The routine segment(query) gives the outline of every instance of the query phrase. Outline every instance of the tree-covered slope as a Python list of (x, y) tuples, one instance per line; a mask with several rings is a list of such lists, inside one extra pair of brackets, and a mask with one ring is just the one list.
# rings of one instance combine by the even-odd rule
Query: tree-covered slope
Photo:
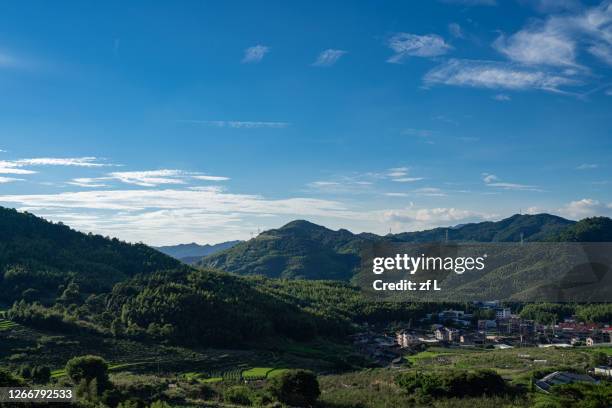
[(85, 234), (76, 231), (62, 224), (52, 223), (34, 215), (0, 207), (0, 302), (7, 302), (20, 297), (25, 290), (32, 289), (38, 292), (40, 296), (55, 296), (61, 288), (70, 282), (76, 282), (85, 292), (98, 292), (110, 289), (115, 283), (139, 274), (147, 274), (158, 270), (177, 267), (179, 262), (143, 244), (131, 244), (97, 235)]
[(393, 239), (402, 242), (428, 242), (445, 240), (448, 230), (448, 239), (452, 241), (495, 242), (519, 242), (522, 234), (525, 241), (540, 241), (551, 235), (557, 234), (575, 223), (557, 216), (547, 214), (525, 215), (517, 214), (500, 221), (465, 224), (459, 227), (451, 228), (439, 228), (422, 231), (401, 233), (394, 235)]
[(612, 219), (605, 217), (594, 217), (584, 219), (561, 231), (551, 236), (550, 240), (562, 242), (612, 242)]
[(264, 232), (254, 239), (239, 244), (228, 250), (204, 258), (198, 265), (216, 268), (243, 275), (250, 275), (259, 274), (274, 278), (313, 279), (349, 280), (359, 260), (355, 246), (362, 240), (346, 230), (333, 231), (321, 226), (305, 221), (294, 221), (280, 228)]
[(216, 268), (243, 275), (259, 274), (272, 277), (311, 279), (330, 279), (351, 280), (360, 261), (358, 254), (361, 244), (369, 242), (386, 241), (413, 243), (443, 241), (447, 233), (450, 241), (497, 242), (519, 242), (522, 234), (524, 240), (539, 241), (556, 234), (573, 225), (575, 222), (547, 214), (537, 215), (516, 215), (497, 222), (487, 222), (467, 224), (454, 228), (441, 228), (383, 236), (372, 234), (353, 234), (346, 230), (334, 231), (306, 221), (294, 221), (278, 229), (267, 231), (253, 239), (239, 244), (228, 250), (203, 258), (197, 265)]

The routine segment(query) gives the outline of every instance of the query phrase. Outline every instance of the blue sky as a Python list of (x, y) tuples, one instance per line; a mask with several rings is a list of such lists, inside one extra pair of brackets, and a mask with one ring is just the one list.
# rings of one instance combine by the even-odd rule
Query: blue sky
[(518, 212), (548, 212), (575, 219), (593, 215), (612, 215), (612, 167), (612, 3), (565, 0), (448, 0), (415, 2), (248, 2), (14, 2), (3, 5), (0, 25), (0, 205), (26, 210), (80, 229), (147, 243), (211, 242), (249, 238), (254, 231), (277, 227), (292, 219), (303, 218), (334, 228), (386, 233), (502, 218)]

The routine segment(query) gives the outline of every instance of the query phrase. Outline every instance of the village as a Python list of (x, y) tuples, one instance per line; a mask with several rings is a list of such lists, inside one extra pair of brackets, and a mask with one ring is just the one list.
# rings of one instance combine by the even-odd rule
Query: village
[[(354, 346), (378, 365), (386, 367), (399, 368), (405, 365), (408, 357), (431, 348), (453, 350), (484, 349), (506, 349), (534, 347), (541, 348), (606, 347), (612, 346), (612, 327), (608, 324), (581, 323), (570, 317), (559, 323), (544, 325), (522, 318), (496, 301), (474, 303), (476, 313), (468, 313), (462, 310), (444, 310), (438, 313), (429, 314), (415, 324), (409, 323), (404, 327), (391, 327), (381, 330), (368, 325), (366, 330), (352, 336)], [(612, 359), (608, 358), (607, 363), (589, 368), (589, 376), (567, 372), (554, 372), (536, 382), (536, 387), (545, 393), (550, 384), (561, 382), (585, 381), (590, 382), (600, 378), (612, 378)], [(475, 314), (480, 315), (485, 314), (492, 317), (489, 319), (476, 319)], [(534, 360), (533, 364), (546, 363), (546, 360)]]

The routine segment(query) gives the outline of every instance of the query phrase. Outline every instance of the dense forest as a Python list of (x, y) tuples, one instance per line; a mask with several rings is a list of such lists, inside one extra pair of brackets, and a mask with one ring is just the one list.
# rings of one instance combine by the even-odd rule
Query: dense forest
[(10, 304), (14, 300), (24, 298), (31, 300), (44, 299), (52, 299), (71, 282), (78, 284), (82, 291), (96, 293), (110, 290), (114, 284), (139, 274), (147, 274), (159, 270), (178, 267), (180, 262), (143, 244), (128, 244), (117, 239), (78, 232), (60, 223), (52, 223), (30, 214), (0, 207), (0, 292), (0, 303)]

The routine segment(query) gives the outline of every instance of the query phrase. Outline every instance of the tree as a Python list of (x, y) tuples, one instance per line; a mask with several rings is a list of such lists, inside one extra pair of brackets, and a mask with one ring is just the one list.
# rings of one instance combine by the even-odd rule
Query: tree
[(316, 401), (320, 394), (319, 384), (316, 376), (313, 372), (306, 370), (289, 370), (276, 377), (273, 378), (270, 384), (270, 389), (273, 395), (280, 401), (289, 405), (299, 406), (303, 407), (308, 406), (312, 406)]
[(84, 356), (76, 357), (68, 361), (65, 368), (68, 376), (73, 382), (75, 384), (79, 384), (84, 380), (87, 384), (95, 380), (97, 381), (98, 391), (104, 390), (108, 384), (108, 364), (104, 359), (98, 356), (88, 355)]
[(80, 292), (80, 288), (78, 284), (74, 283), (70, 283), (67, 287), (63, 292), (61, 296), (58, 300), (59, 301), (66, 304), (78, 304), (82, 303), (82, 298)]
[(14, 376), (9, 372), (1, 368), (0, 369), (0, 387), (12, 387), (16, 386), (19, 387), (24, 386), (24, 384), (22, 380)]
[(47, 366), (36, 366), (32, 371), (32, 380), (37, 384), (46, 384), (50, 381), (51, 375), (51, 369)]

